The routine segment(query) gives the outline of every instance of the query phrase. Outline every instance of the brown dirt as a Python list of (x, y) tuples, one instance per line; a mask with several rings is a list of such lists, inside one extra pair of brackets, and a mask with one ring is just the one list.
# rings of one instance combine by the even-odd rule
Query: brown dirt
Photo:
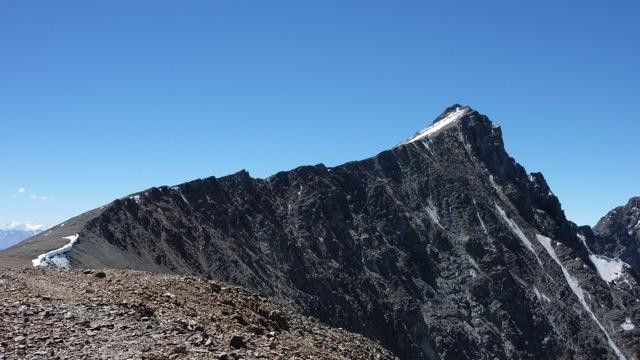
[(242, 289), (196, 277), (161, 275), (142, 272), (113, 270), (86, 270), (70, 271), (55, 269), (0, 269), (0, 359), (294, 359), (394, 359), (388, 352), (369, 340), (341, 329), (334, 329), (270, 303), (266, 299)]

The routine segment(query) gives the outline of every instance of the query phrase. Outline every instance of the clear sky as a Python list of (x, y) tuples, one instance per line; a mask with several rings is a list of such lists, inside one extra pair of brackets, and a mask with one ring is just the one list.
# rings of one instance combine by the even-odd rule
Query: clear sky
[(542, 171), (571, 219), (580, 224), (593, 224), (604, 213), (640, 192), (640, 29), (638, 1), (375, 1), (369, 0), (271, 1), (42, 1), (0, 0), (0, 222), (30, 221), (52, 225), (121, 196), (157, 185), (171, 185), (200, 177), (225, 175), (244, 168), (259, 178), (303, 164), (324, 163), (329, 166), (371, 156), (398, 143), (425, 126), (446, 107), (454, 103), (468, 104), (502, 125), (508, 152), (530, 171)]

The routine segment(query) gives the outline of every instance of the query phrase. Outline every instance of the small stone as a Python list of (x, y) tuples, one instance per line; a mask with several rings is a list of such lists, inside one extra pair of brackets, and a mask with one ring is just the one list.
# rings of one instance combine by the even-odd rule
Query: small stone
[(174, 354), (187, 354), (187, 350), (186, 346), (182, 345), (175, 347), (172, 352)]
[(210, 287), (212, 292), (217, 293), (219, 293), (221, 290), (221, 286), (213, 282), (210, 282)]
[(244, 326), (248, 325), (248, 323), (244, 318), (243, 316), (239, 314), (235, 314), (232, 318), (238, 322), (239, 324)]
[(97, 272), (95, 275), (95, 277), (100, 278), (104, 278), (106, 277), (106, 273), (102, 272)]
[(245, 348), (248, 346), (247, 345), (243, 337), (242, 336), (234, 335), (231, 339), (229, 343), (229, 345), (233, 348), (237, 349), (241, 348)]
[(251, 326), (249, 330), (254, 334), (257, 335), (263, 335), (264, 333), (264, 329), (258, 326)]
[(224, 352), (218, 355), (218, 360), (229, 360), (229, 355), (226, 353)]
[(26, 338), (23, 336), (18, 336), (14, 338), (14, 341), (17, 342), (21, 342), (25, 340)]

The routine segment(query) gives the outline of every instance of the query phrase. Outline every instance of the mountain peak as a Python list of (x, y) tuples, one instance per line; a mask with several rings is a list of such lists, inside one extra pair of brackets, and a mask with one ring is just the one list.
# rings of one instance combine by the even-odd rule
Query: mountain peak
[(449, 115), (458, 111), (465, 110), (467, 110), (467, 112), (473, 111), (472, 107), (461, 105), (457, 103), (456, 103), (448, 107), (434, 120), (432, 124), (434, 124), (443, 120), (449, 116)]
[(419, 131), (411, 137), (403, 142), (401, 145), (411, 143), (429, 137), (433, 136), (442, 130), (454, 124), (468, 114), (474, 110), (467, 106), (462, 106), (458, 104), (454, 104), (446, 109), (443, 113), (436, 118), (431, 125)]

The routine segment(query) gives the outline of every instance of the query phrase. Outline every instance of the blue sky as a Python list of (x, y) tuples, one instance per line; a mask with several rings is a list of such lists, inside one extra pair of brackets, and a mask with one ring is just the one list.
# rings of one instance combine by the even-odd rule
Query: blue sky
[(52, 225), (118, 197), (156, 185), (174, 184), (200, 177), (225, 175), (244, 168), (259, 178), (303, 164), (323, 163), (333, 165), (374, 155), (415, 133), (453, 102), (472, 106), (502, 125), (508, 152), (530, 171), (542, 171), (571, 219), (580, 224), (593, 224), (602, 214), (640, 192), (640, 116), (636, 107), (640, 102), (640, 48), (639, 1), (331, 1), (36, 1), (4, 0), (0, 2), (0, 149), (2, 160), (0, 183), (0, 222), (30, 221)]

